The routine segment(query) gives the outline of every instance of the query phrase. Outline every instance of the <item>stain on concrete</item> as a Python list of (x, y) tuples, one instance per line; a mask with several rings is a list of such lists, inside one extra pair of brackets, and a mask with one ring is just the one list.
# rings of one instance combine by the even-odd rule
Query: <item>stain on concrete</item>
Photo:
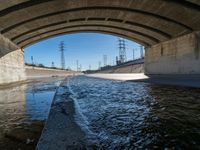
[(195, 45), (194, 51), (195, 59), (198, 60), (200, 56), (200, 33), (195, 33), (195, 37), (194, 44), (195, 44), (194, 47)]

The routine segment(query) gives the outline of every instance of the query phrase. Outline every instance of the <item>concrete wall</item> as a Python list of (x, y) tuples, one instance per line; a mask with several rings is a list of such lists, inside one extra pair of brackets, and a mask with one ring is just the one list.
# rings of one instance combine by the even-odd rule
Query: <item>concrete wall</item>
[(20, 49), (17, 50), (7, 54), (0, 58), (0, 84), (10, 83), (13, 82), (25, 80), (26, 78), (24, 64), (24, 52)]
[(7, 38), (6, 38), (0, 34), (0, 60), (1, 58), (1, 57), (5, 56), (7, 54), (13, 51), (20, 49), (19, 47), (12, 42)]
[(67, 71), (56, 69), (43, 68), (39, 67), (25, 66), (26, 76), (27, 74), (27, 79), (38, 78), (46, 77), (59, 76), (65, 76), (74, 75), (78, 73), (71, 71)]
[(143, 73), (144, 71), (144, 64), (135, 64), (133, 65), (132, 63), (131, 65), (116, 67), (111, 68), (106, 70), (99, 71), (98, 73)]
[(200, 74), (200, 32), (195, 32), (166, 42), (161, 43), (145, 49), (145, 73), (148, 74)]

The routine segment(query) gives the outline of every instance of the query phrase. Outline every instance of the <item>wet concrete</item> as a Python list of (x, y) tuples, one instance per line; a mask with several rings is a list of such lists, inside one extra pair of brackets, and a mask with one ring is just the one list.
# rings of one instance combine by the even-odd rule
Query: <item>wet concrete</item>
[(1, 86), (0, 91), (0, 150), (14, 150), (18, 149), (23, 150), (35, 149), (37, 143), (43, 129), (45, 121), (48, 115), (53, 97), (56, 90), (63, 78), (39, 78), (41, 79), (31, 80), (27, 81), (27, 82), (11, 84), (5, 86)]
[(57, 90), (57, 91), (52, 104), (50, 113), (41, 137), (36, 149), (39, 150), (54, 150), (75, 149), (81, 149), (85, 148), (85, 144), (86, 140), (85, 138), (85, 134), (77, 124), (74, 119), (75, 111), (74, 101), (73, 100), (70, 96), (69, 88), (67, 86), (67, 78), (60, 86)]
[(44, 126), (45, 121), (37, 120), (33, 120), (32, 122), (28, 124), (26, 123), (18, 124), (17, 126), (11, 127), (13, 128), (7, 131), (4, 131), (4, 138), (2, 142), (1, 140), (1, 144), (0, 146), (2, 150), (14, 150), (18, 149), (25, 150), (34, 150), (38, 141)]

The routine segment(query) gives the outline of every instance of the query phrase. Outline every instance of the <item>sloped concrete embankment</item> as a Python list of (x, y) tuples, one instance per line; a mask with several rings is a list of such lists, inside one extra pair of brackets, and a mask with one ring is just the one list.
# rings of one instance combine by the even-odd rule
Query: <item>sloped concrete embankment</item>
[(29, 66), (25, 66), (25, 70), (27, 78), (27, 79), (40, 78), (45, 77), (60, 76), (68, 76), (77, 74), (77, 73), (73, 71), (69, 71), (56, 69), (45, 68), (37, 67)]
[(144, 64), (134, 64), (136, 65), (131, 65), (116, 67), (105, 70), (100, 71), (97, 73), (143, 73), (144, 71)]
[(75, 122), (74, 118), (75, 112), (74, 102), (72, 98), (70, 98), (71, 93), (70, 92), (68, 87), (67, 86), (67, 80), (69, 79), (65, 79), (61, 84), (56, 93), (54, 97), (49, 115), (44, 128), (41, 136), (36, 148), (38, 150), (60, 150), (71, 149), (75, 148), (82, 149), (84, 146), (85, 139), (85, 135), (83, 131), (81, 129)]
[(136, 60), (127, 62), (119, 65), (107, 67), (104, 67), (100, 70), (96, 72), (98, 73), (143, 73), (144, 71), (144, 59), (138, 59)]

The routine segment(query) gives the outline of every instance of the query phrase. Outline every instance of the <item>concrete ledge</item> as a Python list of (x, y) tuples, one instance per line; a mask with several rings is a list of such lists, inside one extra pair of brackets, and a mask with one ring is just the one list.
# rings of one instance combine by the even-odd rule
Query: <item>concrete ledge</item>
[(75, 112), (74, 103), (72, 99), (70, 97), (70, 93), (68, 87), (66, 86), (67, 82), (67, 78), (60, 86), (57, 90), (56, 94), (53, 101), (49, 115), (44, 128), (41, 136), (36, 148), (38, 150), (55, 150), (76, 149), (82, 149), (84, 146), (85, 139), (85, 135), (83, 131), (81, 129), (75, 122), (74, 118)]

